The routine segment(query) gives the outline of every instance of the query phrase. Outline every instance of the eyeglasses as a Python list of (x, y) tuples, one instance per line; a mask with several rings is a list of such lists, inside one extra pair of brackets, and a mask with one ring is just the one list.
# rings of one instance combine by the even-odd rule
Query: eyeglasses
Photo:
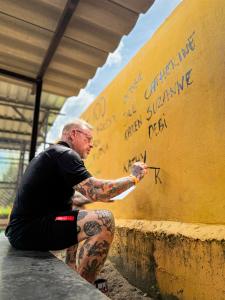
[(92, 143), (93, 142), (93, 138), (89, 136), (89, 135), (82, 131), (76, 129), (76, 131), (84, 135), (86, 138), (88, 142), (88, 143)]

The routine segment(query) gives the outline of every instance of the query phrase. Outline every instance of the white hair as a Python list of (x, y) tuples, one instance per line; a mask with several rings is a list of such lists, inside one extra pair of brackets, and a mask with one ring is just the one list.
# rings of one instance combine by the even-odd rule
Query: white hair
[(85, 120), (76, 118), (77, 119), (75, 119), (71, 122), (66, 124), (63, 128), (62, 132), (62, 136), (69, 133), (71, 130), (72, 129), (76, 128), (81, 129), (88, 129), (93, 130), (93, 126), (86, 122)]

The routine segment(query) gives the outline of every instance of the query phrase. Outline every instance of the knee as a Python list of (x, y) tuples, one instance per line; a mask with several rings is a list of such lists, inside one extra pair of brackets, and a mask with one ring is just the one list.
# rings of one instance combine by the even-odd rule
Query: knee
[(107, 210), (97, 210), (96, 213), (98, 215), (98, 219), (109, 233), (111, 233), (111, 235), (113, 235), (115, 230), (115, 224), (114, 217), (111, 211)]

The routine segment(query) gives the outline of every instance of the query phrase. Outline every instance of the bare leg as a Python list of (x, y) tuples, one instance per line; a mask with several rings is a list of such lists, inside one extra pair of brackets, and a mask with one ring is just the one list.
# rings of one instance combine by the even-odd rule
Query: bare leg
[(67, 247), (66, 254), (66, 261), (65, 261), (68, 266), (69, 266), (73, 269), (75, 270), (77, 269), (76, 266), (76, 256), (77, 252), (78, 244), (72, 246), (68, 248)]
[[(68, 266), (75, 270), (77, 270), (76, 264), (77, 266), (76, 258), (77, 254), (78, 244), (76, 244), (66, 249), (66, 259), (65, 261)], [(91, 202), (88, 199), (78, 192), (76, 192), (72, 200), (72, 209), (85, 210), (85, 204)]]
[(77, 254), (77, 266), (72, 253), (72, 247), (69, 248), (71, 260), (68, 264), (72, 267), (76, 269), (81, 276), (91, 283), (94, 282), (98, 273), (104, 264), (113, 238), (114, 232), (114, 220), (113, 216), (111, 212), (106, 210), (96, 210), (94, 211), (80, 210), (78, 214), (78, 218), (77, 225), (80, 231), (78, 235), (78, 242), (85, 241), (78, 249)]

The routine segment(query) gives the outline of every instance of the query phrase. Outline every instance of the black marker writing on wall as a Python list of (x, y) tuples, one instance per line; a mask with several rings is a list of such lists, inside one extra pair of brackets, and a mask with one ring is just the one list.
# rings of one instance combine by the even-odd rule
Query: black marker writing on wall
[[(126, 163), (125, 163), (123, 167), (123, 171), (126, 173), (129, 173), (133, 164), (138, 161), (142, 161), (142, 162), (146, 163), (147, 159), (147, 152), (145, 149), (144, 151), (140, 153), (135, 155), (131, 158), (130, 157)], [(159, 182), (161, 185), (162, 183), (162, 181), (160, 177), (159, 178), (160, 168), (158, 167), (149, 166), (148, 169), (153, 170), (154, 172), (155, 185), (156, 184)]]
[(113, 115), (109, 117), (104, 119), (101, 121), (99, 121), (96, 127), (97, 132), (106, 130), (107, 129), (116, 121), (116, 115), (113, 114)]
[(109, 147), (110, 146), (106, 143), (107, 144), (99, 144), (97, 148), (95, 148), (95, 153), (93, 153), (92, 158), (93, 156), (93, 160), (97, 160), (98, 159), (108, 151)]
[(105, 97), (101, 97), (94, 105), (93, 110), (93, 116), (95, 120), (99, 120), (98, 119), (103, 117), (105, 115), (106, 111), (106, 101)]
[(143, 123), (142, 121), (142, 117), (140, 115), (139, 119), (136, 119), (125, 131), (124, 136), (126, 140), (132, 136), (133, 134), (139, 130)]
[(132, 117), (137, 111), (134, 105), (135, 104), (131, 105), (130, 109), (129, 107), (128, 110), (123, 113), (123, 116), (126, 117)]
[(166, 124), (165, 114), (163, 114), (162, 117), (159, 118), (156, 122), (149, 124), (148, 129), (148, 133), (149, 139), (152, 139), (153, 136), (157, 136), (161, 133), (162, 133), (163, 130), (167, 128), (167, 122)]
[(132, 82), (130, 86), (129, 86), (127, 91), (123, 98), (125, 102), (126, 102), (132, 98), (132, 94), (134, 93), (137, 88), (140, 81), (143, 80), (143, 74), (140, 72)]
[(178, 96), (193, 83), (192, 76), (191, 78), (192, 73), (192, 69), (189, 69), (186, 73), (182, 75), (180, 79), (175, 82), (174, 85), (164, 90), (163, 94), (158, 97), (157, 97), (155, 101), (151, 102), (147, 109), (147, 118), (145, 118), (149, 121), (156, 112), (162, 108), (166, 103), (170, 101), (170, 99), (174, 97), (175, 95), (179, 95)]
[(176, 57), (170, 59), (169, 61), (160, 71), (155, 77), (152, 81), (147, 89), (145, 90), (144, 97), (147, 100), (155, 93), (159, 85), (164, 82), (167, 78), (183, 61), (183, 60), (195, 50), (195, 43), (194, 38), (195, 32), (193, 32), (188, 38), (184, 47), (181, 48), (177, 54)]
[(138, 161), (141, 161), (145, 163), (147, 158), (147, 153), (145, 149), (144, 151), (136, 155), (135, 155), (126, 162), (123, 167), (124, 172), (127, 173), (129, 172), (133, 164)]
[(158, 180), (161, 185), (162, 183), (162, 182), (159, 176), (160, 170), (160, 168), (156, 167), (148, 167), (148, 169), (153, 169), (155, 172), (155, 184), (159, 183), (158, 182)]

